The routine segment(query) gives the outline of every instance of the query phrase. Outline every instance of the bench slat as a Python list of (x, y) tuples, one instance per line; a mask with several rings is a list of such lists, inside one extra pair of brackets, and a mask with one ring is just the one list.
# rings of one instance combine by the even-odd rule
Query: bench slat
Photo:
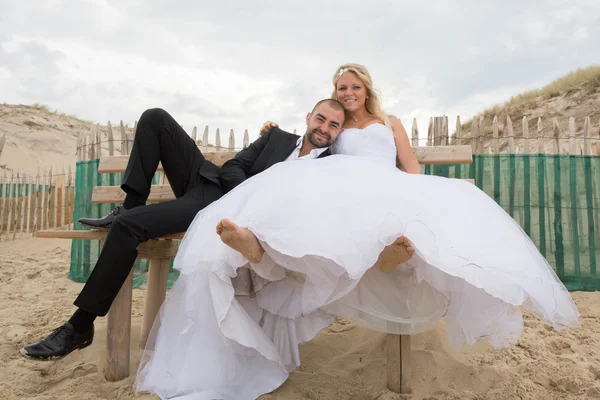
[[(93, 188), (92, 195), (92, 203), (97, 204), (108, 204), (112, 203), (119, 204), (123, 202), (125, 197), (125, 194), (119, 186), (98, 186)], [(171, 187), (168, 185), (152, 185), (150, 194), (147, 201), (153, 203), (158, 203), (173, 200), (176, 198), (172, 191)], [(474, 183), (474, 179), (462, 179), (470, 183)]]
[[(105, 240), (108, 231), (89, 230), (40, 230), (35, 233), (35, 237), (43, 238), (66, 239), (97, 240)], [(178, 233), (160, 237), (160, 239), (182, 239), (185, 233)]]
[(473, 161), (472, 149), (470, 145), (453, 145), (451, 146), (421, 146), (412, 148), (414, 154), (418, 161), (422, 165), (456, 164), (471, 164)]
[[(432, 147), (426, 146), (414, 147), (413, 151), (419, 163), (424, 165), (445, 164), (468, 164), (472, 163), (472, 149), (470, 145), (458, 145), (456, 146), (442, 146)], [(98, 169), (98, 173), (113, 173), (124, 172), (128, 161), (129, 155), (120, 155), (122, 156), (101, 157)], [(207, 160), (211, 161), (220, 167), (227, 161), (233, 158), (237, 152), (228, 151), (226, 152), (217, 152), (203, 153)], [(162, 171), (162, 165), (159, 164), (158, 170)]]
[[(119, 186), (95, 186), (92, 191), (92, 197), (91, 202), (95, 204), (107, 204), (114, 203), (119, 204), (124, 202), (125, 194)], [(147, 201), (153, 203), (158, 203), (176, 199), (170, 185), (152, 185), (150, 194)]]
[[(115, 173), (124, 172), (128, 163), (129, 155), (121, 155), (117, 156), (101, 157), (98, 168), (98, 173)], [(233, 158), (237, 152), (224, 151), (226, 152), (209, 152), (203, 153), (204, 157), (218, 166), (222, 166), (227, 161)], [(159, 163), (158, 170), (161, 171), (163, 170), (162, 164)]]
[[(112, 203), (119, 204), (123, 202), (125, 197), (125, 194), (119, 186), (98, 186), (93, 188), (92, 197), (91, 202), (95, 204), (108, 204)], [(172, 191), (171, 187), (168, 185), (152, 185), (150, 194), (147, 201), (151, 203), (158, 203), (173, 200), (176, 198)], [(470, 183), (474, 183), (474, 179), (462, 179)]]

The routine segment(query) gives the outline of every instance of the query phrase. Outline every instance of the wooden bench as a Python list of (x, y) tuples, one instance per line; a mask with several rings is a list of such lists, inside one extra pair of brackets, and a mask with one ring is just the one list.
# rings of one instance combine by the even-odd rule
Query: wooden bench
[[(141, 332), (140, 347), (144, 347), (154, 320), (165, 298), (170, 259), (176, 255), (178, 246), (176, 240), (183, 238), (184, 232), (151, 240), (138, 246), (138, 258), (149, 259), (149, 267), (146, 292), (145, 307)], [(132, 295), (132, 272), (118, 294), (108, 313), (107, 330), (107, 356), (105, 374), (106, 380), (115, 381), (126, 378), (129, 374)], [(387, 368), (387, 386), (392, 392), (407, 393), (411, 392), (410, 381), (410, 359), (411, 335), (388, 334), (386, 346)], [(421, 165), (466, 164), (472, 163), (472, 145), (460, 145), (448, 146), (448, 136), (444, 140), (441, 136), (442, 146), (418, 146), (418, 134), (413, 127), (412, 149)], [(36, 232), (36, 237), (93, 240), (103, 240), (106, 236), (106, 232), (89, 230), (43, 230)], [(92, 203), (100, 204), (121, 203), (126, 195), (118, 186), (93, 187)], [(124, 172), (128, 161), (128, 155), (100, 157), (98, 173), (113, 173)], [(148, 202), (162, 202), (176, 199), (168, 184), (163, 183), (152, 186)], [(203, 153), (207, 159), (220, 166), (225, 162), (235, 156), (236, 152), (232, 151)], [(428, 144), (431, 144), (432, 131), (430, 128)], [(159, 171), (163, 171), (160, 164)]]

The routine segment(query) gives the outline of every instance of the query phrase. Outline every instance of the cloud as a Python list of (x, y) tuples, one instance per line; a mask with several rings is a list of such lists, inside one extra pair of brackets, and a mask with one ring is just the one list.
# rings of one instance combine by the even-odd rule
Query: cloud
[(222, 132), (233, 128), (240, 138), (247, 127), (252, 139), (265, 119), (277, 120), (286, 129), (303, 131), (304, 117), (316, 101), (331, 94), (331, 77), (337, 66), (350, 61), (367, 65), (382, 96), (385, 110), (401, 117), (408, 127), (416, 117), (423, 132), (430, 116), (460, 114), (464, 119), (521, 91), (543, 84), (571, 70), (595, 63), (600, 47), (600, 2), (593, 0), (555, 0), (494, 3), (441, 0), (418, 2), (385, 0), (303, 1), (258, 0), (251, 2), (234, 1), (100, 0), (57, 0), (38, 3), (0, 0), (0, 102), (43, 103), (65, 112), (100, 122), (123, 120), (131, 124), (147, 107), (167, 108), (185, 127), (210, 125), (212, 135), (218, 126)]
[(0, 44), (0, 67), (6, 74), (2, 85), (11, 85), (14, 91), (25, 98), (39, 98), (49, 100), (55, 96), (59, 96), (68, 92), (69, 88), (64, 86), (61, 80), (61, 63), (66, 59), (66, 55), (59, 51), (52, 51), (46, 44), (35, 41), (13, 41)]

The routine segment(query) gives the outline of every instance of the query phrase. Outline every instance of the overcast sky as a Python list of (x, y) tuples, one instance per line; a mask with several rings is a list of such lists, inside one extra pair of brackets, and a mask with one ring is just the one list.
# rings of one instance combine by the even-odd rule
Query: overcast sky
[(252, 139), (265, 118), (279, 121), (283, 129), (305, 131), (304, 117), (316, 101), (332, 94), (331, 77), (339, 64), (350, 62), (363, 63), (371, 72), (376, 87), (382, 94), (385, 111), (401, 118), (408, 131), (415, 116), (422, 134), (430, 116), (449, 115), (451, 130), (457, 113), (464, 119), (519, 92), (541, 86), (574, 69), (600, 63), (600, 0), (450, 1), (435, 0), (415, 1), (391, 0), (298, 1), (274, 0), (233, 1), (175, 0), (0, 0), (0, 102), (24, 104), (42, 103), (60, 111), (102, 123), (120, 120), (132, 124), (146, 108), (165, 107), (191, 134), (191, 127), (209, 125), (212, 137), (217, 127), (224, 133), (233, 127), (239, 140), (247, 127)]

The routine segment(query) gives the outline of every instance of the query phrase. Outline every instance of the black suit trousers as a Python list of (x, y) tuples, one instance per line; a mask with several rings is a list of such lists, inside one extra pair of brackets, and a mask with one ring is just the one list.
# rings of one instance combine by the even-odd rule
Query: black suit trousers
[[(112, 224), (96, 264), (82, 291), (75, 301), (76, 306), (97, 316), (105, 316), (111, 305), (130, 272), (138, 254), (136, 249), (140, 243), (160, 236), (186, 231), (198, 212), (216, 200), (223, 196), (223, 191), (215, 176), (218, 168), (206, 160), (194, 141), (168, 113), (161, 109), (151, 109), (144, 112), (139, 120), (133, 146), (121, 187), (129, 195), (146, 201), (149, 195), (152, 179), (160, 161), (177, 199), (161, 203), (140, 206), (119, 214)], [(205, 169), (211, 173), (202, 174)]]

